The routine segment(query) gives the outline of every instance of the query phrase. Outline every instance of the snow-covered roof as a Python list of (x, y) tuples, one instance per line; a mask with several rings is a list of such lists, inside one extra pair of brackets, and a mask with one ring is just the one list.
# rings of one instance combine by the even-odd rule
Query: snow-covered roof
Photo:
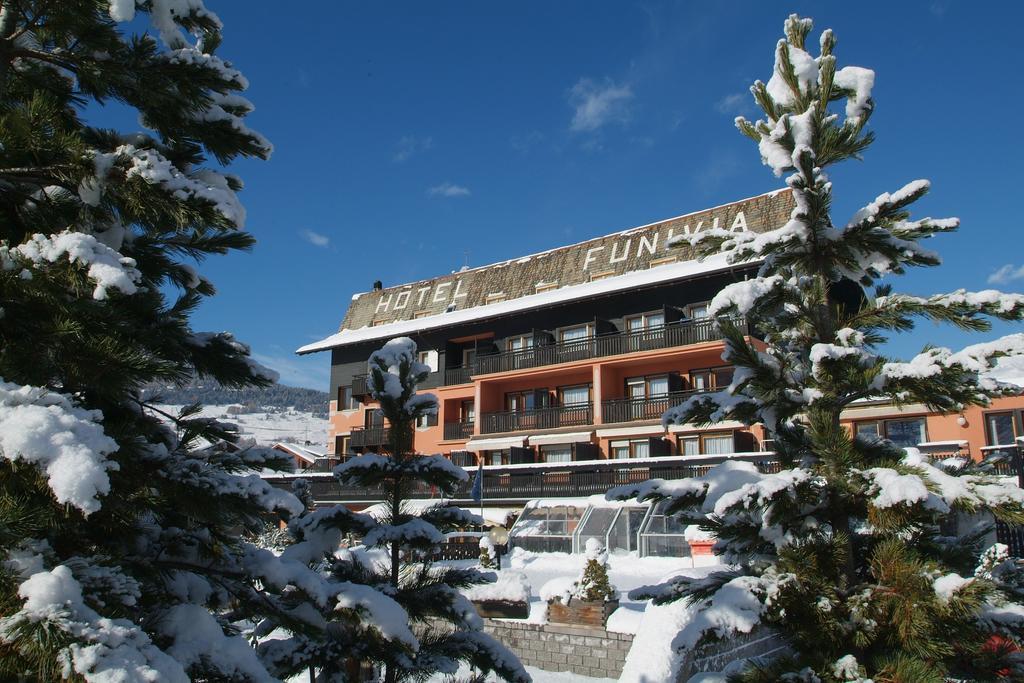
[(726, 271), (734, 268), (723, 255), (715, 255), (700, 261), (687, 261), (672, 263), (624, 274), (504, 301), (408, 320), (350, 330), (346, 329), (316, 342), (300, 347), (295, 353), (306, 354), (367, 341), (379, 340), (464, 323), (487, 319), (533, 309), (661, 284), (696, 276)]
[(325, 453), (317, 451), (307, 447), (287, 443), (279, 442), (274, 444), (273, 448), (286, 452), (307, 462), (314, 463), (317, 459), (325, 457)]

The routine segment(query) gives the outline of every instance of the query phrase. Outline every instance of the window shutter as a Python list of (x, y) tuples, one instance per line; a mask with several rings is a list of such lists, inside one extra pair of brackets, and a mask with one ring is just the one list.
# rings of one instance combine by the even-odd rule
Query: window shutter
[(669, 441), (660, 437), (650, 437), (649, 441), (650, 457), (666, 457), (671, 455), (671, 445)]
[(588, 461), (600, 459), (600, 450), (598, 446), (590, 442), (579, 442), (574, 444), (574, 460), (579, 461)]
[(529, 464), (535, 462), (533, 449), (528, 447), (510, 447), (510, 464)]

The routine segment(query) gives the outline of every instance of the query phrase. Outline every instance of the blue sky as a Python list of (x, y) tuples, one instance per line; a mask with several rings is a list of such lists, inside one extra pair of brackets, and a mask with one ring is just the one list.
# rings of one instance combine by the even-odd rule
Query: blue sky
[[(335, 332), (351, 297), (379, 278), (387, 286), (541, 250), (768, 191), (781, 184), (760, 162), (755, 145), (734, 130), (733, 116), (754, 113), (746, 87), (756, 78), (768, 79), (783, 20), (791, 10), (814, 17), (817, 28), (833, 27), (839, 37), (838, 62), (876, 69), (874, 129), (879, 139), (864, 161), (833, 169), (837, 221), (879, 194), (922, 176), (933, 180), (933, 193), (919, 204), (918, 216), (960, 216), (961, 233), (935, 239), (945, 265), (896, 280), (896, 290), (924, 294), (964, 287), (984, 289), (991, 274), (1009, 264), (1003, 290), (1024, 290), (1024, 255), (1020, 237), (1021, 145), (1015, 113), (1021, 111), (1019, 28), (1024, 10), (1008, 3), (988, 12), (964, 2), (811, 3), (411, 2), (354, 3), (306, 2), (286, 11), (279, 3), (207, 0), (226, 25), (220, 56), (233, 62), (252, 82), (248, 95), (258, 108), (249, 121), (276, 145), (270, 162), (239, 162), (231, 168), (246, 181), (247, 228), (259, 239), (255, 252), (212, 259), (201, 270), (220, 290), (194, 317), (196, 330), (232, 330), (288, 383), (326, 389), (330, 354), (295, 357), (294, 348)], [(973, 338), (925, 322), (913, 336), (891, 343), (890, 351), (906, 356), (928, 342), (961, 347)], [(1021, 330), (1021, 325), (998, 325), (990, 336)]]

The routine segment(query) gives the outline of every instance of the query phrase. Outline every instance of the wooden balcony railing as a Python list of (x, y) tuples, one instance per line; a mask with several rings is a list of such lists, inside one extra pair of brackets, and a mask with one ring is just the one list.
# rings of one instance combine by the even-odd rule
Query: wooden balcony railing
[[(468, 383), (472, 374), (484, 374), (514, 370), (649, 350), (669, 348), (718, 340), (723, 337), (711, 320), (687, 320), (648, 329), (607, 334), (576, 340), (536, 346), (519, 350), (479, 356), (474, 365), (445, 369), (445, 385)], [(735, 318), (733, 323), (743, 328), (748, 327), (744, 318)]]
[(352, 379), (352, 392), (353, 396), (368, 396), (370, 392), (369, 381), (368, 375), (362, 374), (364, 375), (355, 375)]
[(471, 381), (471, 375), (476, 371), (474, 365), (460, 367), (446, 368), (445, 371), (444, 381), (446, 386), (468, 383)]
[(390, 439), (390, 428), (382, 426), (374, 426), (366, 428), (352, 428), (350, 435), (350, 446), (353, 448), (369, 448), (383, 446), (388, 444)]
[(485, 413), (482, 414), (481, 433), (485, 434), (525, 430), (546, 429), (569, 426), (593, 425), (593, 411), (590, 403), (566, 406), (538, 408), (529, 410)]
[(691, 390), (648, 397), (615, 399), (602, 402), (602, 422), (606, 424), (631, 421), (660, 419), (663, 413), (670, 408), (677, 405), (693, 395), (705, 392), (707, 390)]
[(460, 422), (452, 422), (444, 424), (443, 433), (444, 440), (464, 440), (468, 439), (473, 435), (474, 429), (474, 422), (469, 422), (464, 421)]
[[(535, 498), (558, 497), (579, 497), (605, 493), (612, 486), (641, 482), (652, 478), (679, 479), (704, 475), (713, 466), (727, 459), (741, 459), (754, 462), (762, 472), (778, 472), (780, 467), (773, 454), (760, 453), (748, 455), (738, 454), (731, 456), (706, 456), (699, 458), (655, 458), (628, 461), (600, 460), (581, 463), (539, 463), (535, 465), (484, 469), (483, 489), (486, 500), (523, 501)], [(319, 504), (380, 501), (386, 496), (384, 489), (341, 485), (335, 478), (325, 475), (308, 477), (314, 499)], [(449, 500), (470, 502), (473, 476), (469, 477)], [(436, 489), (424, 484), (413, 488), (409, 495), (419, 499), (438, 498)], [(294, 476), (266, 477), (268, 483), (289, 490)]]

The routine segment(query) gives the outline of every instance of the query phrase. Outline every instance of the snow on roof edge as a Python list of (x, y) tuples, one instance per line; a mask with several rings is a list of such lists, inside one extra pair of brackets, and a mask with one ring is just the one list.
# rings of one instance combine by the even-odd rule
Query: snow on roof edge
[(757, 264), (757, 260), (741, 264), (729, 264), (724, 255), (717, 254), (702, 260), (689, 260), (626, 273), (616, 276), (498, 302), (415, 319), (399, 321), (374, 327), (365, 327), (353, 330), (343, 330), (316, 342), (302, 346), (295, 353), (303, 355), (366, 341), (378, 340), (516, 312), (664, 282), (680, 279), (685, 277), (712, 273)]

